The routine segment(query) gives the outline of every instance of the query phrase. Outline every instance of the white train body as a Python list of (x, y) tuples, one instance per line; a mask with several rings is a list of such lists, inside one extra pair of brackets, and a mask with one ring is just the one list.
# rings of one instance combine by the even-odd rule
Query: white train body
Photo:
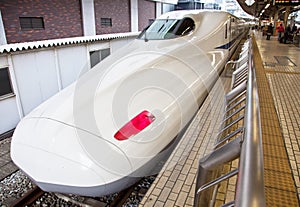
[(226, 61), (241, 38), (244, 31), (243, 23), (235, 17), (225, 12), (207, 11), (177, 11), (164, 14), (158, 19), (134, 41), (105, 59), (84, 75), (76, 82), (42, 104), (25, 117), (18, 125), (13, 136), (11, 147), (11, 155), (14, 162), (39, 186), (46, 191), (52, 191), (90, 196), (99, 196), (122, 190), (135, 182), (136, 178), (148, 175), (150, 168), (165, 155), (165, 151), (173, 140), (192, 118), (202, 102), (224, 66)]

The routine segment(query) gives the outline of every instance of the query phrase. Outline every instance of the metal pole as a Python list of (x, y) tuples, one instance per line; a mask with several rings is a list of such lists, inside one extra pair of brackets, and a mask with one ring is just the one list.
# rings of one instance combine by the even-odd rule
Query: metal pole
[(256, 79), (255, 78), (255, 72), (253, 67), (252, 46), (252, 42), (250, 47), (249, 62), (249, 73), (247, 91), (248, 89), (248, 95), (246, 101), (245, 121), (245, 125), (244, 140), (242, 146), (240, 159), (239, 168), (240, 169), (238, 179), (236, 193), (236, 199), (235, 206), (242, 207), (255, 207), (257, 206), (262, 207), (266, 206), (265, 200), (264, 183), (264, 178), (263, 173), (264, 171), (263, 164), (262, 141), (260, 117), (258, 96)]

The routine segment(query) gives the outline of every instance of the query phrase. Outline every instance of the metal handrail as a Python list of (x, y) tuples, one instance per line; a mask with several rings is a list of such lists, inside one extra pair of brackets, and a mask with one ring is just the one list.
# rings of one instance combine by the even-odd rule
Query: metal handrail
[[(199, 160), (198, 175), (196, 185), (195, 205), (199, 206), (207, 205), (210, 201), (209, 197), (204, 193), (202, 196), (202, 191), (216, 185), (225, 179), (230, 174), (210, 180), (212, 179), (218, 166), (222, 165), (239, 157), (239, 162), (235, 200), (223, 206), (252, 207), (257, 207), (255, 206), (265, 207), (266, 205), (264, 187), (262, 141), (258, 94), (257, 88), (256, 77), (253, 62), (252, 41), (248, 42), (248, 71), (247, 80), (238, 86), (226, 95), (226, 100), (227, 104), (237, 97), (241, 96), (240, 93), (244, 93), (243, 88), (246, 88), (245, 102), (246, 104), (243, 117), (243, 127), (238, 128), (238, 132), (234, 131), (226, 136), (226, 142), (222, 140), (222, 137), (219, 137), (220, 142), (215, 145), (217, 146), (213, 152)], [(234, 124), (230, 123), (223, 125), (223, 128), (218, 135), (219, 136), (223, 134), (224, 128)], [(231, 140), (229, 138), (235, 136), (240, 133), (242, 134)], [(232, 122), (237, 121), (234, 118)], [(227, 119), (225, 115), (223, 119)], [(214, 194), (217, 192), (214, 189)]]
[(262, 207), (266, 206), (265, 200), (264, 183), (264, 178), (263, 171), (264, 173), (263, 163), (262, 140), (260, 116), (258, 93), (256, 78), (253, 61), (252, 43), (251, 41), (249, 51), (249, 69), (247, 89), (247, 93), (244, 124), (245, 128), (244, 133), (244, 139), (241, 150), (239, 165), (239, 174), (237, 184), (236, 193), (236, 197), (235, 206), (242, 207), (251, 207), (258, 206)]

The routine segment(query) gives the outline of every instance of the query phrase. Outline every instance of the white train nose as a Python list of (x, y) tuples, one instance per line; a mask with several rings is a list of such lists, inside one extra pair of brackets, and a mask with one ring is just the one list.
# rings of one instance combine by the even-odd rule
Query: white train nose
[[(113, 192), (119, 189), (114, 189), (112, 183), (123, 182), (128, 182), (122, 178), (128, 177), (132, 169), (130, 162), (122, 151), (117, 147), (108, 141), (84, 131), (80, 131), (81, 137), (78, 136), (78, 129), (57, 121), (45, 118), (25, 118), (20, 123), (15, 131), (12, 141), (11, 152), (12, 160), (33, 180), (45, 191), (52, 191), (68, 193), (92, 195), (102, 195)], [(86, 151), (89, 150), (94, 149), (101, 155), (101, 159), (98, 157), (94, 157), (95, 153)]]

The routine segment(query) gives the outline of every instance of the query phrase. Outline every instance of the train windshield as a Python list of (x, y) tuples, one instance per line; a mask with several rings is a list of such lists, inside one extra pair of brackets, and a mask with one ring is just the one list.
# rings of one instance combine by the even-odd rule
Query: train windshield
[(139, 36), (138, 39), (151, 40), (155, 40), (170, 39), (189, 34), (190, 32), (194, 30), (195, 26), (195, 25), (194, 21), (190, 18), (185, 18), (181, 20), (175, 19), (159, 19), (155, 21), (149, 26), (145, 29), (143, 31)]

